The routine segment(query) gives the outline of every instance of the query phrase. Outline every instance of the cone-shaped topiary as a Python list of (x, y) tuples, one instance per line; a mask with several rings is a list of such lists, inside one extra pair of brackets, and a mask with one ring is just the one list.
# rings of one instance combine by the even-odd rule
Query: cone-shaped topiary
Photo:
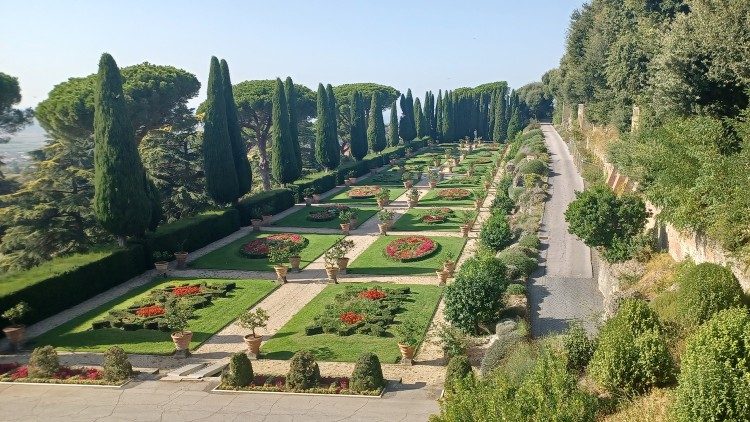
[(336, 124), (329, 121), (337, 118), (331, 107), (328, 94), (322, 83), (318, 85), (317, 98), (317, 117), (315, 129), (315, 157), (319, 164), (329, 170), (333, 170), (339, 165), (340, 153), (337, 138), (334, 132), (333, 135), (330, 128)]
[(287, 107), (284, 87), (280, 79), (276, 78), (276, 82), (272, 104), (272, 120), (271, 167), (272, 175), (277, 182), (284, 185), (294, 181), (299, 174), (298, 168), (289, 130), (289, 120), (288, 122), (289, 111)]
[(133, 372), (132, 366), (125, 351), (120, 346), (112, 346), (104, 353), (103, 372), (103, 377), (106, 381), (110, 381), (112, 382), (125, 380), (131, 376)]
[(473, 376), (472, 368), (467, 356), (460, 355), (462, 356), (455, 356), (451, 358), (446, 368), (446, 372), (444, 386), (446, 393), (452, 392), (455, 385), (459, 380), (462, 380), (469, 376)]
[(377, 154), (386, 148), (385, 129), (378, 97), (377, 93), (373, 92), (371, 99), (370, 114), (368, 123), (367, 134), (367, 138), (370, 149)]
[(222, 73), (222, 78), (223, 94), (226, 105), (227, 126), (228, 132), (239, 190), (238, 197), (242, 196), (250, 191), (252, 184), (252, 180), (251, 169), (247, 155), (247, 148), (241, 134), (236, 104), (234, 98), (232, 86), (227, 62), (223, 58), (220, 62)]
[(146, 176), (136, 144), (134, 132), (127, 110), (122, 87), (122, 78), (117, 65), (111, 55), (104, 53), (100, 59), (94, 98), (94, 194), (93, 209), (98, 220), (106, 230), (117, 236), (120, 244), (124, 246), (125, 236), (142, 235), (151, 223), (152, 205), (147, 192)]
[(291, 77), (287, 77), (284, 83), (284, 87), (288, 111), (289, 130), (291, 142), (297, 164), (297, 172), (295, 176), (295, 179), (299, 178), (302, 173), (302, 159), (300, 145), (299, 141), (298, 124), (297, 99), (297, 92)]
[(251, 362), (246, 354), (240, 352), (232, 355), (228, 367), (222, 375), (222, 383), (230, 387), (239, 388), (248, 386), (252, 381), (254, 376)]
[(384, 380), (381, 365), (378, 357), (374, 353), (368, 352), (360, 356), (356, 364), (350, 379), (350, 389), (357, 392), (366, 391), (373, 391), (378, 390), (384, 386)]
[(28, 376), (31, 378), (51, 378), (60, 368), (58, 356), (56, 351), (53, 347), (48, 345), (48, 346), (39, 347), (34, 349), (30, 357), (28, 364)]
[(415, 121), (416, 137), (421, 139), (423, 137), (427, 135), (427, 124), (426, 119), (423, 112), (421, 103), (418, 97), (414, 102), (414, 117)]
[(354, 158), (359, 161), (363, 159), (367, 154), (368, 150), (367, 137), (367, 127), (366, 116), (364, 106), (364, 101), (361, 93), (357, 91), (352, 96), (350, 107), (350, 119), (351, 123), (350, 130), (350, 143), (351, 153)]
[(390, 115), (388, 137), (388, 142), (389, 146), (397, 146), (399, 143), (399, 136), (398, 115), (397, 104), (395, 100), (394, 100), (391, 106)]
[(292, 358), (290, 362), (290, 368), (286, 380), (286, 387), (292, 390), (302, 390), (311, 388), (316, 386), (320, 379), (320, 373), (318, 365), (315, 360), (314, 355), (309, 350), (299, 350)]

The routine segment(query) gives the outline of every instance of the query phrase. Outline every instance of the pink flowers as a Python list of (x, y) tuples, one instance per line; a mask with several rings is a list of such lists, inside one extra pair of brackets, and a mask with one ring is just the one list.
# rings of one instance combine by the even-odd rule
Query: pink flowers
[(437, 248), (438, 244), (428, 237), (415, 235), (413, 236), (408, 236), (391, 241), (385, 248), (385, 252), (387, 256), (393, 259), (401, 261), (418, 260), (426, 257), (434, 252)]
[(472, 195), (470, 191), (466, 189), (458, 188), (448, 188), (446, 189), (442, 189), (437, 192), (437, 197), (448, 200), (459, 200), (468, 198)]
[[(84, 367), (80, 368), (74, 368), (66, 366), (62, 366), (52, 375), (51, 379), (64, 380), (77, 379), (92, 380), (98, 380), (102, 379), (102, 371), (97, 369)], [(11, 380), (15, 381), (21, 379), (29, 378), (29, 373), (27, 364), (22, 366), (19, 366), (9, 374)]]
[(350, 198), (370, 198), (375, 196), (381, 192), (382, 190), (380, 186), (362, 186), (360, 187), (351, 188), (347, 194)]
[(272, 243), (277, 243), (306, 244), (308, 243), (307, 239), (298, 234), (292, 233), (280, 233), (261, 238), (256, 239), (244, 245), (241, 249), (241, 253), (248, 258), (264, 258), (268, 256), (269, 252), (269, 248)]

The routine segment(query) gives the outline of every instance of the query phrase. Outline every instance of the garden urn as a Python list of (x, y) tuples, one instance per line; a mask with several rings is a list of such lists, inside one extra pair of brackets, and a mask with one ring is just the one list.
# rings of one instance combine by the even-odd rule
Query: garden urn
[(337, 265), (339, 269), (342, 274), (346, 274), (347, 267), (349, 262), (349, 258), (345, 257), (343, 257), (337, 259)]
[(438, 182), (439, 181), (432, 179), (434, 180), (430, 180), (429, 183), (430, 188), (435, 188)]
[(436, 273), (438, 277), (439, 285), (445, 285), (449, 276), (449, 272), (443, 269), (444, 270), (437, 270)]
[(358, 221), (356, 217), (352, 217), (349, 222), (350, 226), (350, 228), (355, 228), (357, 227), (357, 223)]
[(417, 205), (418, 201), (419, 200), (415, 197), (409, 197), (408, 200), (408, 207), (411, 208), (415, 207)]
[(352, 184), (351, 179), (348, 179), (348, 178), (344, 180), (345, 185), (347, 186), (351, 186)]
[(262, 224), (262, 220), (260, 219), (251, 219), (251, 223), (253, 230), (253, 231), (257, 232), (260, 231), (260, 228)]
[(468, 237), (470, 229), (470, 225), (468, 224), (463, 224), (465, 225), (461, 225), (460, 229), (463, 236), (464, 237)]
[(186, 266), (188, 254), (188, 252), (175, 252), (174, 254), (176, 261), (176, 269), (181, 270), (182, 270), (186, 269), (187, 265)]
[(389, 225), (386, 221), (386, 223), (380, 223), (378, 224), (379, 232), (382, 235), (387, 235), (387, 231), (389, 227)]
[(415, 347), (406, 344), (398, 343), (398, 344), (402, 358), (402, 363), (411, 364), (413, 360), (415, 352)]
[(449, 277), (450, 276), (454, 275), (456, 263), (453, 261), (445, 261), (443, 264), (443, 270), (448, 273)]
[(350, 223), (341, 223), (340, 226), (341, 229), (343, 234), (345, 235), (349, 235), (350, 231)]
[(299, 256), (293, 256), (289, 258), (289, 260), (291, 268), (294, 272), (301, 272), (300, 267), (301, 257)]
[(250, 357), (256, 359), (259, 357), (260, 353), (259, 351), (262, 340), (262, 336), (257, 336), (252, 334), (244, 335), (244, 340), (247, 346)]
[(3, 328), (3, 332), (15, 350), (19, 350), (24, 341), (25, 337), (25, 325), (16, 324)]
[(183, 331), (179, 332), (172, 332), (171, 336), (177, 352), (185, 352), (186, 354), (193, 336), (192, 331)]
[(319, 203), (320, 201), (320, 195), (316, 194), (313, 194), (312, 199), (313, 203)]
[(280, 282), (285, 283), (287, 282), (287, 274), (288, 270), (286, 266), (282, 265), (274, 265), (274, 270), (277, 276), (277, 280)]
[(156, 270), (159, 275), (166, 276), (168, 272), (168, 268), (169, 264), (167, 261), (158, 261), (154, 263)]
[(339, 269), (337, 267), (331, 266), (326, 266), (326, 272), (329, 282), (336, 283), (337, 283), (337, 278)]
[(272, 215), (262, 215), (262, 225), (270, 225), (272, 217)]

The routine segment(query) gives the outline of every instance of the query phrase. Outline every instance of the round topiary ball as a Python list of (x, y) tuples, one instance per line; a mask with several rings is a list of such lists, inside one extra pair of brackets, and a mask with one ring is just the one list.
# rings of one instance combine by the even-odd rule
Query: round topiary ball
[(34, 349), (30, 357), (28, 364), (28, 376), (31, 378), (51, 378), (60, 368), (58, 356), (56, 351), (53, 347), (48, 345), (48, 346), (39, 347)]
[(317, 385), (320, 379), (320, 374), (319, 367), (315, 360), (314, 355), (309, 350), (299, 350), (292, 358), (290, 362), (290, 367), (286, 381), (287, 388), (294, 390), (302, 390), (311, 388)]
[(228, 366), (222, 377), (222, 382), (229, 387), (239, 388), (249, 386), (254, 376), (251, 362), (245, 353), (240, 352), (232, 355)]
[(103, 378), (107, 381), (113, 382), (125, 380), (131, 376), (133, 372), (131, 364), (125, 351), (120, 346), (112, 346), (104, 353), (103, 372)]
[(384, 380), (381, 365), (378, 357), (373, 353), (369, 352), (360, 356), (356, 364), (350, 379), (350, 389), (357, 392), (378, 390), (384, 386)]
[(444, 388), (446, 393), (452, 393), (458, 382), (465, 379), (470, 376), (473, 377), (473, 371), (467, 356), (460, 355), (462, 356), (455, 356), (450, 359), (446, 369)]
[(708, 263), (703, 263), (691, 267), (677, 278), (679, 288), (676, 299), (679, 309), (683, 310), (682, 314), (687, 322), (696, 325), (703, 323), (721, 310), (742, 306), (744, 294), (740, 283), (730, 270), (719, 265)]

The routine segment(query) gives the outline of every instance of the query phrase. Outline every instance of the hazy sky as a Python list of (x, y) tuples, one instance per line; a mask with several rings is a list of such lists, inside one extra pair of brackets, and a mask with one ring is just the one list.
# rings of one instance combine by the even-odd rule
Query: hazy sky
[(410, 1), (404, 0), (357, 1), (189, 1), (140, 0), (116, 1), (20, 1), (0, 0), (0, 10), (3, 16), (0, 28), (0, 71), (19, 77), (23, 97), (22, 106), (33, 106), (45, 98), (52, 87), (68, 78), (95, 73), (99, 55), (105, 51), (111, 53), (121, 67), (144, 62), (173, 65), (193, 72), (203, 84), (199, 98), (190, 102), (195, 105), (204, 97), (210, 56), (215, 55), (228, 61), (234, 83), (246, 80), (291, 76), (296, 82), (315, 88), (318, 82), (337, 84), (356, 82), (376, 82), (393, 86), (403, 91), (409, 88), (421, 98), (425, 90), (450, 89), (506, 79), (513, 88), (537, 80), (545, 71), (558, 65), (571, 12), (582, 4), (583, 0)]

